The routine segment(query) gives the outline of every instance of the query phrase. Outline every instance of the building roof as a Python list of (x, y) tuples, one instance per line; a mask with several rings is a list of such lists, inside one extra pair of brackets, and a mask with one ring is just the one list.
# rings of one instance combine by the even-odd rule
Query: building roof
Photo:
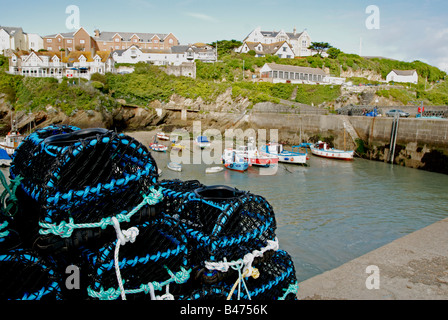
[(312, 74), (321, 75), (326, 76), (326, 73), (321, 69), (317, 68), (303, 67), (288, 65), (284, 65), (273, 63), (267, 63), (266, 65), (271, 69), (274, 71), (279, 71), (294, 72)]
[(72, 32), (60, 33), (48, 35), (43, 37), (44, 38), (54, 38), (58, 35), (60, 35), (64, 38), (73, 38), (75, 33), (77, 32), (76, 31)]
[(416, 70), (394, 70), (396, 69), (392, 70), (392, 72), (393, 72), (400, 76), (410, 76), (414, 75), (415, 72), (416, 74)]
[[(268, 54), (274, 54), (285, 44), (291, 48), (292, 51), (292, 49), (291, 45), (286, 41), (279, 41), (281, 42), (269, 43), (271, 44), (266, 44), (259, 42), (246, 42), (244, 43), (248, 46), (249, 50), (253, 50), (257, 53)], [(262, 50), (258, 50), (257, 48), (260, 44), (262, 46)]]
[(159, 33), (148, 33), (126, 32), (119, 32), (101, 31), (103, 32), (99, 32), (99, 36), (94, 36), (94, 38), (98, 41), (113, 41), (113, 37), (117, 34), (120, 35), (124, 42), (125, 41), (130, 41), (133, 36), (136, 35), (143, 42), (149, 42), (155, 36), (162, 40), (166, 38), (169, 34)]
[(23, 34), (23, 29), (20, 27), (14, 27), (0, 26), (0, 30), (2, 29), (6, 31), (10, 36), (14, 35), (16, 32), (21, 31)]

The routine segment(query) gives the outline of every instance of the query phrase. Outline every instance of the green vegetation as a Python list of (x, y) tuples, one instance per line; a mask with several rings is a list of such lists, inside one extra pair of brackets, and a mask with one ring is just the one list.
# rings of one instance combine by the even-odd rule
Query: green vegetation
[[(384, 78), (393, 69), (416, 69), (420, 79), (419, 84), (409, 84), (387, 90), (382, 89), (376, 94), (407, 104), (411, 101), (424, 100), (426, 104), (441, 105), (448, 105), (448, 85), (444, 80), (447, 73), (420, 61), (406, 62), (377, 58), (367, 59), (354, 54), (347, 54), (324, 43), (320, 48), (327, 51), (329, 57), (314, 56), (291, 59), (282, 59), (276, 56), (255, 57), (254, 53), (238, 54), (233, 50), (243, 43), (235, 40), (218, 40), (219, 63), (205, 63), (197, 61), (196, 79), (167, 75), (161, 68), (145, 63), (134, 64), (135, 70), (132, 74), (93, 74), (90, 83), (84, 82), (75, 85), (66, 78), (60, 82), (51, 78), (25, 78), (21, 76), (10, 75), (5, 72), (8, 68), (8, 59), (0, 55), (0, 91), (15, 109), (43, 110), (49, 105), (60, 109), (67, 114), (72, 114), (77, 110), (110, 110), (118, 106), (116, 99), (125, 99), (128, 103), (147, 107), (149, 102), (157, 100), (167, 102), (173, 94), (192, 99), (200, 97), (206, 102), (213, 102), (221, 94), (231, 89), (232, 98), (245, 97), (253, 104), (266, 101), (277, 103), (282, 99), (289, 100), (296, 89), (296, 102), (318, 105), (335, 100), (341, 95), (341, 86), (331, 85), (276, 84), (265, 82), (246, 81), (254, 74), (258, 75), (259, 69), (266, 63), (273, 63), (316, 68), (327, 68), (332, 76), (340, 76), (343, 70), (368, 70), (380, 74)], [(355, 84), (380, 84), (375, 81), (370, 81), (364, 78), (348, 78)]]

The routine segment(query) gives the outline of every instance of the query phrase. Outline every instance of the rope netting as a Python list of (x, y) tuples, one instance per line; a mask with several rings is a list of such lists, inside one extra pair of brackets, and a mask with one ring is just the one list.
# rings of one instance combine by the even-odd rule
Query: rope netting
[[(2, 206), (0, 218), (0, 268), (2, 272), (1, 286), (9, 289), (2, 292), (2, 299), (52, 299), (113, 300), (122, 299), (141, 300), (252, 299), (273, 300), (296, 299), (297, 283), (294, 266), (290, 256), (279, 248), (274, 210), (264, 197), (224, 185), (206, 186), (196, 180), (158, 180), (157, 164), (146, 147), (131, 137), (104, 129), (82, 129), (66, 125), (52, 125), (29, 134), (15, 151), (10, 170), (10, 185), (3, 177), (2, 182), (5, 191), (0, 198)], [(77, 266), (80, 277), (79, 290), (69, 290), (65, 284), (67, 266)], [(16, 287), (11, 283), (21, 278)]]

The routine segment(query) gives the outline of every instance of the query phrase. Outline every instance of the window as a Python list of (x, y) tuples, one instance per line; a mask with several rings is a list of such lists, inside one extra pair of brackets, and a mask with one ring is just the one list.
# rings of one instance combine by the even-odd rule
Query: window
[(119, 38), (114, 38), (116, 39), (113, 41), (118, 42), (121, 40)]
[(47, 39), (47, 43), (52, 43), (52, 39)]
[(273, 71), (273, 78), (277, 78), (278, 76), (278, 71)]
[(284, 73), (283, 75), (283, 71), (279, 71), (279, 78), (283, 79)]
[(289, 72), (285, 72), (284, 74), (285, 78), (284, 76), (285, 79), (289, 79)]
[(291, 58), (291, 55), (288, 55), (285, 57), (290, 58)]
[(158, 43), (158, 41), (159, 40), (155, 39), (154, 38), (153, 43)]
[(120, 49), (120, 46), (115, 46), (115, 49)]
[(285, 47), (283, 47), (283, 52), (286, 52), (287, 48)]
[(307, 47), (307, 40), (302, 40), (302, 45), (303, 47)]
[(169, 39), (169, 44), (173, 44), (174, 43), (173, 39)]
[(133, 42), (136, 43), (138, 42), (138, 39), (134, 39)]
[(66, 42), (71, 44), (72, 42), (72, 40), (66, 40), (68, 41)]
[(60, 38), (58, 38), (58, 42), (61, 42), (63, 40)]
[(52, 47), (48, 47), (47, 49), (48, 51), (52, 51)]
[(80, 40), (80, 44), (85, 44), (85, 40)]

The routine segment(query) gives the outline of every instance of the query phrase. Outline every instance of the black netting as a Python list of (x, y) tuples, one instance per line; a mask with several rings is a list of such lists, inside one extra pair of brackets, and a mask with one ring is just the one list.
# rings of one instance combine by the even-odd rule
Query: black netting
[(4, 252), (0, 252), (0, 284), (0, 300), (41, 300), (48, 301), (60, 299), (60, 287), (55, 273), (37, 253), (30, 250), (16, 249)]
[[(120, 248), (118, 260), (122, 279), (127, 299), (151, 299), (148, 283), (153, 283), (154, 295), (164, 295), (168, 283), (170, 293), (177, 296), (182, 289), (180, 285), (187, 282), (190, 276), (189, 263), (187, 259), (188, 253), (187, 240), (184, 229), (177, 221), (167, 216), (136, 227), (139, 231), (134, 243), (128, 243)], [(117, 240), (107, 244), (96, 252), (88, 252), (87, 257), (92, 269), (89, 273), (91, 276), (89, 288), (89, 296), (94, 299), (114, 300), (120, 298), (121, 291), (118, 284), (114, 258)]]
[(185, 225), (190, 243), (195, 249), (195, 253), (191, 260), (195, 268), (196, 273), (200, 273), (202, 280), (208, 283), (214, 282), (225, 276), (221, 271), (206, 269), (205, 262), (219, 262), (225, 259), (229, 261), (241, 259), (247, 254), (266, 247), (269, 241), (275, 240), (276, 223), (273, 210), (269, 203), (263, 197), (225, 186), (205, 186), (196, 181), (164, 180), (159, 183), (164, 197), (161, 207), (162, 211), (178, 219)]

